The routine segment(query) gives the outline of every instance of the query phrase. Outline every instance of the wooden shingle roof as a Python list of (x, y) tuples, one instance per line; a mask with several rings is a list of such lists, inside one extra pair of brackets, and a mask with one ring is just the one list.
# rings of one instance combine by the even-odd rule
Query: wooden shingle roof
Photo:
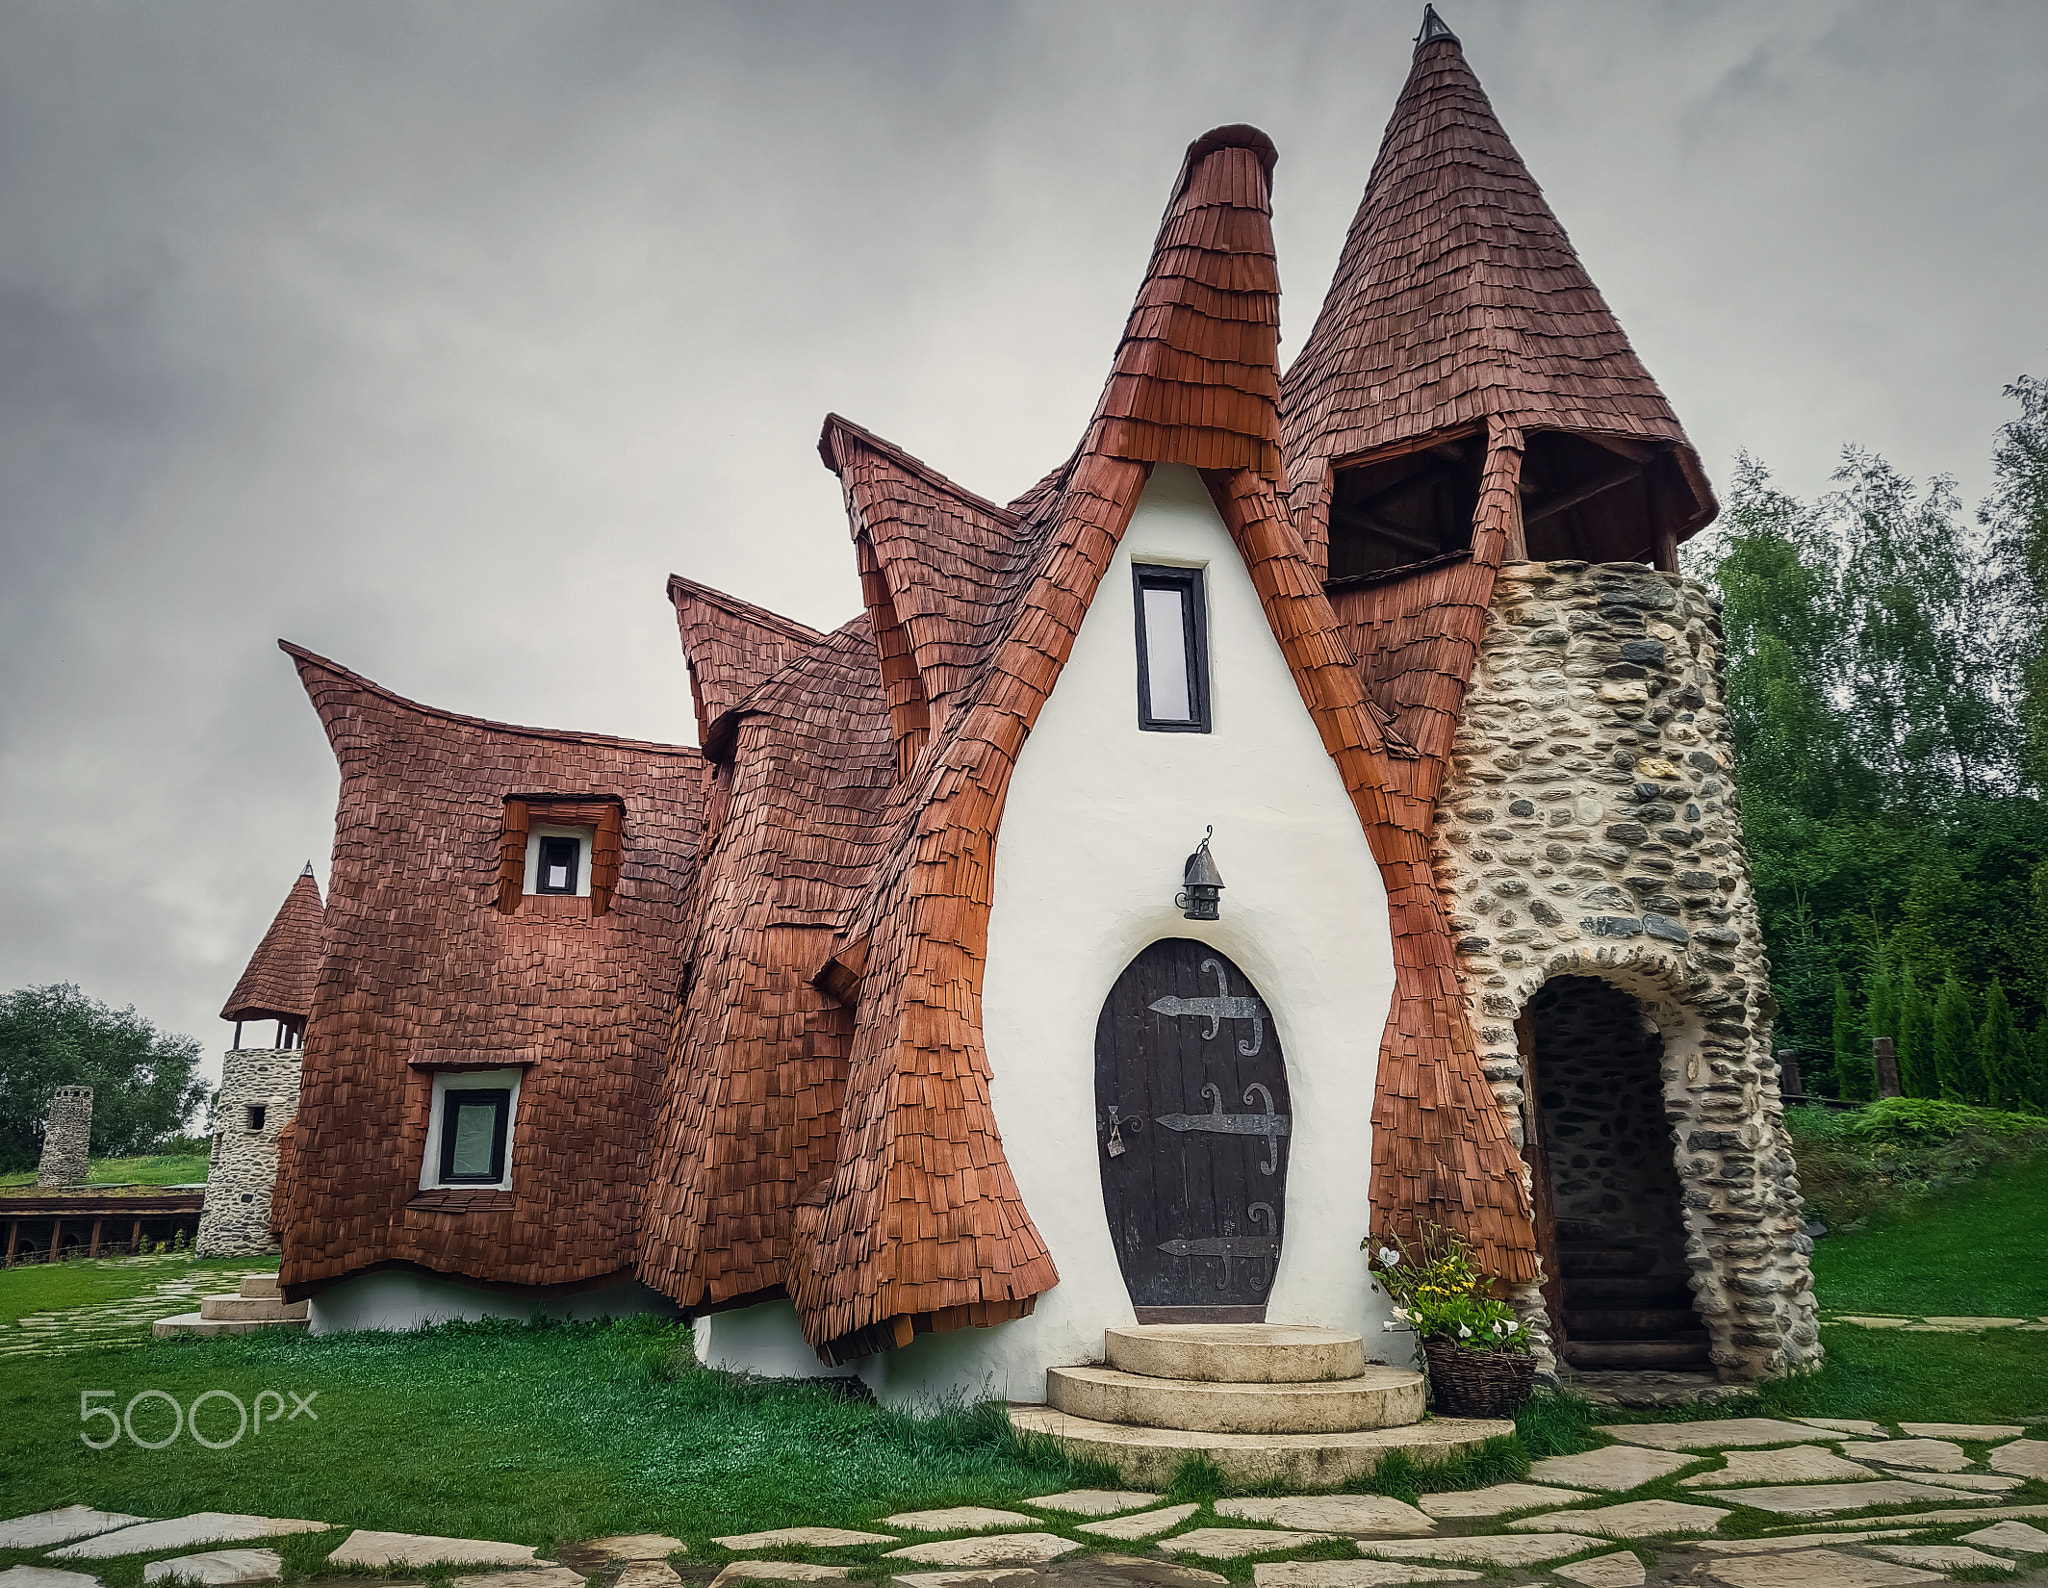
[(222, 1019), (236, 1021), (271, 1019), (302, 1022), (310, 1011), (322, 949), (323, 904), (310, 862), (296, 879), (222, 1010)]

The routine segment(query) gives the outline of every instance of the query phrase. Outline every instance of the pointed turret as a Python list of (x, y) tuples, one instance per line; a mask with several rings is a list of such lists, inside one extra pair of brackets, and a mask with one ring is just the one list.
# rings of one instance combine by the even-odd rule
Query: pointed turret
[(301, 872), (256, 949), (220, 1015), (223, 1019), (239, 1023), (250, 1020), (277, 1020), (289, 1033), (301, 1030), (310, 1011), (322, 949), (324, 907), (310, 860)]
[(1426, 9), (1411, 72), (1395, 109), (1319, 319), (1283, 385), (1284, 442), (1297, 522), (1312, 546), (1329, 539), (1331, 576), (1381, 576), (1406, 565), (1478, 550), (1469, 527), (1488, 450), (1519, 452), (1520, 522), (1507, 525), (1506, 557), (1675, 561), (1675, 544), (1711, 520), (1716, 506), (1676, 416), (1635, 353), (1499, 123), (1451, 28)]
[(1213, 129), (1189, 146), (1084, 450), (1133, 461), (1182, 463), (1205, 469), (1246, 468), (1278, 481), (1281, 468), (1277, 359), (1279, 282), (1271, 232), (1270, 179), (1277, 156), (1271, 140), (1255, 127), (1234, 125)]

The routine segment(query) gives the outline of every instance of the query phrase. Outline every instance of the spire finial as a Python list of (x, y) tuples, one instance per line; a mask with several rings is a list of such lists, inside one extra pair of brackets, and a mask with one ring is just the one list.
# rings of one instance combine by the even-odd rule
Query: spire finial
[(305, 864), (300, 875), (303, 878), (313, 878), (315, 874), (312, 862), (309, 859)]
[(1438, 40), (1448, 40), (1453, 43), (1459, 43), (1457, 36), (1438, 14), (1432, 4), (1426, 4), (1420, 31), (1415, 40), (1418, 49)]

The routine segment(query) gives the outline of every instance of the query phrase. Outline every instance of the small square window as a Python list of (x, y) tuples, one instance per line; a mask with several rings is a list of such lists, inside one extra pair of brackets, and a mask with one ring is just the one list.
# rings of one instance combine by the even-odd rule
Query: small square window
[(594, 826), (535, 823), (527, 835), (524, 862), (524, 894), (573, 897), (591, 894)]
[(563, 836), (542, 836), (538, 839), (537, 886), (536, 891), (543, 894), (575, 894), (578, 890), (579, 863), (581, 846), (576, 838)]
[(504, 1156), (511, 1097), (509, 1088), (458, 1089), (450, 1088), (444, 1094), (440, 1148), (440, 1182), (444, 1185), (496, 1185), (504, 1179)]
[(1210, 710), (1203, 575), (1199, 569), (1134, 563), (1139, 727), (1148, 731), (1209, 733)]
[(266, 1116), (266, 1107), (262, 1105), (248, 1105), (246, 1109), (247, 1129), (252, 1132), (261, 1132), (264, 1128)]

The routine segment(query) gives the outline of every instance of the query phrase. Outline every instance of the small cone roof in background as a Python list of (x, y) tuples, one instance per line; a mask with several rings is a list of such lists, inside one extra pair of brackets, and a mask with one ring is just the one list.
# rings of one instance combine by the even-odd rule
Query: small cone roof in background
[(264, 935), (221, 1013), (225, 1020), (281, 1019), (303, 1021), (310, 1012), (321, 955), (324, 909), (312, 866), (308, 861)]
[(1670, 406), (1630, 345), (1500, 124), (1454, 33), (1431, 10), (1317, 324), (1284, 380), (1282, 401), (1289, 473), (1298, 481), (1320, 474), (1323, 463), (1496, 417), (1519, 429), (1564, 429), (1687, 444)]

